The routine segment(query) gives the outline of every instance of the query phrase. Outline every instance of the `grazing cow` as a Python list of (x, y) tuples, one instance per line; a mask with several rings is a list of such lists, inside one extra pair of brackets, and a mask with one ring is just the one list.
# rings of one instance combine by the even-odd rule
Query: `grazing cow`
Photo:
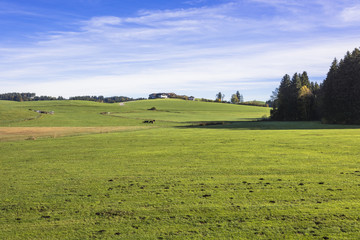
[(146, 120), (142, 122), (145, 123), (150, 123), (152, 124), (156, 121), (154, 120)]

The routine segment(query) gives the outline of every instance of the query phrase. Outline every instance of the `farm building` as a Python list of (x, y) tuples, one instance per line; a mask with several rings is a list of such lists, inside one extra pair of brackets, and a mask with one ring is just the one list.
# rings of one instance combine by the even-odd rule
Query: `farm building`
[(153, 93), (149, 95), (149, 99), (158, 99), (160, 98), (165, 99), (169, 97), (169, 94), (165, 93)]
[(149, 99), (161, 99), (174, 98), (178, 99), (189, 100), (194, 101), (195, 99), (194, 95), (189, 97), (185, 95), (178, 95), (174, 93), (153, 93), (149, 95)]

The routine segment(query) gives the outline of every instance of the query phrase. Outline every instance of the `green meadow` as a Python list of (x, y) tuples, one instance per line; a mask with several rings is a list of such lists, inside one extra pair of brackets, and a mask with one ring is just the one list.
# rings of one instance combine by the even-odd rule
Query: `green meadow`
[[(350, 125), (328, 125), (317, 122), (282, 122), (256, 121), (269, 115), (270, 108), (177, 100), (145, 100), (118, 104), (108, 104), (82, 101), (0, 102), (0, 239), (360, 239), (360, 126)], [(54, 115), (37, 113), (32, 110), (55, 111)], [(156, 120), (153, 124), (142, 121)]]

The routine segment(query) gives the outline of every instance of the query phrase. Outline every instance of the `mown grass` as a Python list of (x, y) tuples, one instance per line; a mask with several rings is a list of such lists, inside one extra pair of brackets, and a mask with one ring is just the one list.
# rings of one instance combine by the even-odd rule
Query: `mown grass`
[[(360, 171), (358, 157), (360, 153), (360, 129), (353, 125), (350, 129), (337, 129), (332, 125), (317, 130), (318, 122), (304, 123), (238, 122), (224, 110), (224, 115), (231, 124), (195, 126), (177, 124), (175, 128), (167, 126), (134, 131), (56, 138), (45, 138), (34, 141), (12, 141), (0, 143), (0, 182), (1, 186), (0, 203), (0, 239), (232, 239), (360, 239)], [(138, 118), (147, 119), (147, 109), (155, 103), (145, 101), (143, 106), (137, 101), (133, 108), (126, 104), (123, 111), (143, 111), (144, 115)], [(125, 115), (120, 118), (137, 124), (138, 119), (129, 118)], [(171, 111), (187, 111), (167, 108), (159, 105), (154, 107)], [(118, 117), (103, 116), (108, 120)], [(169, 105), (177, 102), (160, 102)]]

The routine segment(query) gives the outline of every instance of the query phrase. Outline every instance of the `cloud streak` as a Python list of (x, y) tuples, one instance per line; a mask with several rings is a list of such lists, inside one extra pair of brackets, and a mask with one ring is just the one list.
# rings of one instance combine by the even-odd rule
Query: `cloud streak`
[(360, 23), (360, 5), (356, 5), (351, 7), (346, 8), (341, 12), (341, 16), (343, 20), (343, 21), (353, 23)]
[[(212, 98), (217, 91), (223, 91), (228, 97), (237, 90), (241, 90), (248, 100), (256, 99), (266, 100), (285, 73), (307, 70), (311, 77), (318, 79), (324, 77), (333, 58), (340, 57), (347, 51), (357, 47), (360, 34), (354, 33), (352, 28), (359, 25), (358, 6), (350, 0), (330, 14), (339, 20), (336, 24), (325, 19), (331, 18), (328, 8), (332, 1), (294, 1), (270, 0), (247, 0), (245, 1), (234, 1), (210, 7), (193, 7), (185, 9), (159, 10), (154, 11), (142, 10), (134, 17), (110, 16), (97, 16), (84, 21), (73, 22), (79, 26), (71, 31), (43, 33), (37, 41), (25, 47), (19, 47), (0, 45), (1, 56), (0, 61), (0, 82), (4, 91), (35, 91), (39, 94), (70, 96), (82, 94), (143, 96), (155, 91), (173, 91), (179, 93)], [(271, 13), (272, 8), (277, 11)]]

